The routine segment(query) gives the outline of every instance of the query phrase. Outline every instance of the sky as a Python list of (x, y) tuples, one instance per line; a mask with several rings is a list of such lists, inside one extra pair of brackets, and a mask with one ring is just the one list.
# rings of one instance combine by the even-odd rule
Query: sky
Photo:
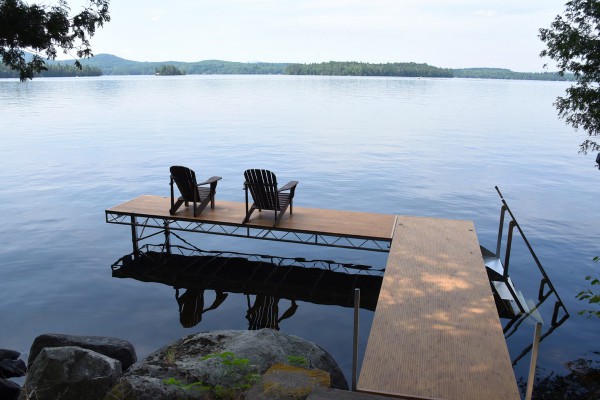
[[(557, 14), (563, 14), (566, 0), (286, 0), (182, 0), (169, 2), (153, 0), (112, 0), (110, 6), (111, 21), (97, 31), (91, 42), (94, 54), (107, 53), (135, 61), (197, 61), (213, 59), (244, 62), (274, 62), (307, 63), (334, 61), (354, 61), (378, 63), (397, 62), (417, 62), (445, 68), (496, 67), (522, 72), (535, 72), (556, 69), (551, 60), (539, 58), (539, 53), (544, 47), (538, 36), (540, 27), (548, 27)], [(84, 5), (84, 0), (70, 0), (71, 12), (77, 12)]]

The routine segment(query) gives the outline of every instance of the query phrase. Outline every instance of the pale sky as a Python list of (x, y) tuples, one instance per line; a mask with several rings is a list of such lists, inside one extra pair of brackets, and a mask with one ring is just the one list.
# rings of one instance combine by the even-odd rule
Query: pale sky
[[(395, 62), (417, 62), (445, 68), (480, 67), (499, 67), (519, 71), (542, 71), (545, 60), (538, 56), (544, 45), (538, 38), (539, 28), (548, 27), (556, 15), (563, 13), (566, 0), (289, 0), (183, 0), (170, 2), (153, 0), (112, 0), (110, 6), (111, 21), (98, 31), (91, 41), (94, 54), (107, 53), (137, 61), (196, 61), (215, 59), (230, 61), (293, 62), (304, 63), (334, 61), (357, 61), (378, 63)], [(83, 0), (70, 0), (72, 12), (78, 11)], [(554, 64), (549, 64), (549, 70), (555, 70)]]

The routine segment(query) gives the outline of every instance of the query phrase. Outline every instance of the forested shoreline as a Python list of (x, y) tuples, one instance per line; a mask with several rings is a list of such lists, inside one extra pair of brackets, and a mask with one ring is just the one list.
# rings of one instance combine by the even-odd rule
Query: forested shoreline
[[(83, 66), (82, 69), (78, 69), (73, 63), (49, 63), (47, 66), (48, 70), (35, 75), (38, 77), (73, 77), (96, 76), (102, 76), (103, 72), (99, 67)], [(10, 69), (3, 64), (0, 64), (0, 78), (19, 78), (19, 72)]]
[[(101, 54), (92, 58), (80, 60), (83, 70), (76, 69), (73, 62), (47, 62), (48, 70), (36, 76), (47, 77), (121, 75), (172, 75), (168, 73), (159, 73), (159, 71), (178, 71), (182, 74), (194, 75), (204, 74), (208, 75), (245, 74), (270, 75), (299, 75), (399, 77), (500, 79), (561, 81), (574, 80), (572, 75), (561, 76), (555, 72), (519, 72), (498, 68), (472, 68), (456, 69), (435, 67), (424, 63), (375, 63), (353, 62), (329, 62), (305, 64), (293, 63), (274, 63), (252, 62), (247, 63), (216, 60), (208, 60), (197, 62), (168, 61), (164, 62), (142, 62), (127, 60), (110, 54)], [(0, 78), (17, 78), (19, 74), (0, 64)]]

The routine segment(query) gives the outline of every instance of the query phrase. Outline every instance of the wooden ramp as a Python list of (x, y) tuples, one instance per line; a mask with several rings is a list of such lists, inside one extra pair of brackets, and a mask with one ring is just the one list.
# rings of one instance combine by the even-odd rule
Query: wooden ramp
[(421, 399), (472, 400), (491, 399), (520, 399), (514, 374), (483, 262), (474, 227), (472, 222), (398, 216), (382, 286), (357, 386), (359, 391), (383, 395)]

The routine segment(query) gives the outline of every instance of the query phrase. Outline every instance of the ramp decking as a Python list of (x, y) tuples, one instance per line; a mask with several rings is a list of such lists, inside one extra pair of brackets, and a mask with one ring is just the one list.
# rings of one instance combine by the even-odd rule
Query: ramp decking
[(359, 391), (388, 395), (414, 398), (458, 400), (477, 399), (520, 399), (511, 363), (487, 277), (474, 227), (472, 222), (399, 216), (357, 387)]
[[(169, 198), (158, 196), (141, 196), (106, 210), (106, 222), (131, 225), (135, 251), (139, 239), (136, 227), (163, 228), (167, 236), (170, 229), (332, 246), (371, 249), (352, 244), (347, 246), (338, 242), (357, 238), (361, 244), (372, 241), (385, 243), (385, 249), (374, 250), (390, 252), (357, 387), (362, 392), (402, 398), (421, 399), (520, 399), (517, 386), (474, 227), (472, 222), (295, 207), (293, 215), (286, 214), (276, 228), (272, 227), (273, 217), (272, 212), (254, 213), (249, 223), (243, 224), (246, 204), (217, 200), (214, 211), (208, 208), (196, 218), (189, 209), (182, 210), (174, 216), (169, 215)], [(310, 239), (294, 240), (304, 234)], [(260, 232), (250, 237), (251, 229)]]

